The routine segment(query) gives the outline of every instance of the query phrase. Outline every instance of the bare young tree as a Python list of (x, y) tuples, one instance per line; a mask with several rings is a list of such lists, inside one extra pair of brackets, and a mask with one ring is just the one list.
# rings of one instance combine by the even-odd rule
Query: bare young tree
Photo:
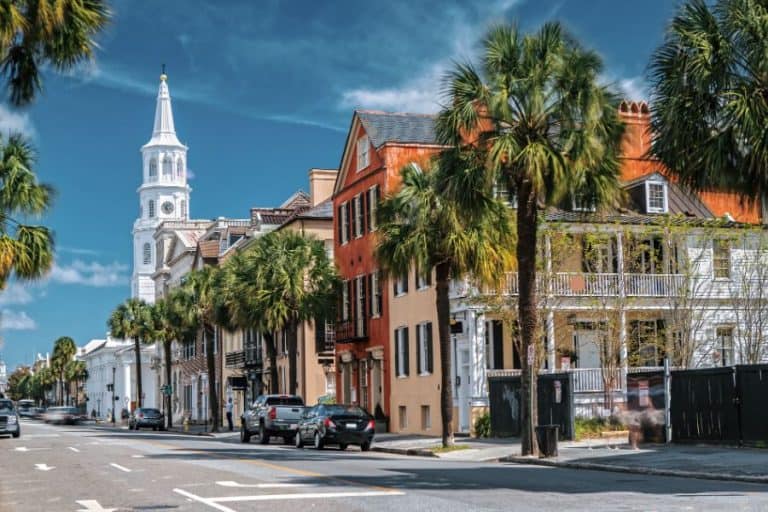
[(734, 317), (737, 328), (735, 339), (736, 345), (733, 349), (739, 354), (741, 362), (748, 364), (757, 364), (763, 362), (768, 354), (768, 266), (768, 234), (761, 228), (743, 228), (737, 236), (728, 240), (734, 259), (732, 263), (733, 273), (732, 302), (734, 309)]

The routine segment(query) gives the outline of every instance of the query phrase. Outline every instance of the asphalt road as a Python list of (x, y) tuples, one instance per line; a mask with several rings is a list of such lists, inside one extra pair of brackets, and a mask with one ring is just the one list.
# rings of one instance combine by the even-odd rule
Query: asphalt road
[(574, 510), (609, 511), (632, 510), (768, 510), (768, 485), (645, 476), (509, 464), (463, 463), (358, 451), (298, 449), (280, 445), (240, 444), (236, 438), (214, 439), (147, 431), (137, 433), (80, 426), (53, 426), (24, 421), (21, 439), (0, 438), (0, 511), (186, 511), (361, 511), (393, 511)]

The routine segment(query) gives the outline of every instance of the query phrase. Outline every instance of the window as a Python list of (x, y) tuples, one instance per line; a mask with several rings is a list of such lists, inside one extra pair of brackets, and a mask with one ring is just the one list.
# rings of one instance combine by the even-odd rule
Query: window
[(348, 202), (343, 202), (338, 209), (338, 221), (339, 239), (341, 245), (345, 244), (350, 240), (350, 206)]
[(396, 345), (395, 350), (395, 357), (396, 377), (407, 377), (409, 373), (409, 352), (408, 327), (400, 327), (395, 330), (395, 335), (394, 337)]
[(362, 206), (362, 195), (358, 193), (353, 199), (352, 207), (352, 211), (354, 223), (354, 237), (358, 238), (362, 237), (363, 233), (363, 216), (364, 214)]
[(187, 217), (187, 205), (186, 200), (181, 199), (180, 204), (180, 211), (182, 219), (186, 219)]
[(348, 321), (350, 318), (350, 306), (349, 281), (343, 281), (342, 286), (342, 298), (341, 317), (342, 321)]
[(359, 365), (359, 369), (360, 397), (360, 405), (363, 409), (368, 410), (369, 408), (369, 394), (368, 390), (369, 386), (368, 373), (368, 360), (362, 360)]
[(157, 176), (157, 161), (154, 157), (150, 159), (149, 166), (149, 175), (150, 179), (156, 178)]
[(636, 320), (630, 322), (629, 337), (630, 352), (629, 357), (630, 366), (659, 366), (663, 365), (664, 349), (666, 346), (666, 336), (665, 323), (663, 319), (656, 320)]
[(408, 425), (407, 418), (407, 410), (406, 406), (398, 406), (399, 427), (401, 430), (406, 429)]
[(728, 279), (731, 277), (730, 260), (730, 244), (728, 240), (720, 239), (715, 239), (713, 242), (713, 260), (712, 264), (713, 268), (713, 276), (717, 279)]
[(363, 136), (358, 140), (357, 145), (357, 170), (358, 172), (368, 167), (369, 163), (369, 140), (367, 136)]
[(501, 321), (497, 320), (485, 321), (485, 342), (486, 364), (486, 369), (504, 369), (503, 352), (503, 325)]
[(177, 177), (181, 177), (183, 176), (184, 166), (182, 158), (181, 160), (180, 158), (177, 162)]
[(426, 322), (417, 325), (417, 367), (419, 375), (430, 375), (433, 371), (433, 342), (432, 335), (433, 331), (431, 322)]
[(382, 300), (381, 277), (380, 272), (375, 272), (369, 275), (370, 304), (370, 317), (379, 317), (382, 312)]
[(650, 180), (646, 182), (647, 213), (667, 213), (667, 184), (662, 181), (652, 181)]
[(421, 405), (421, 430), (429, 430), (431, 427), (431, 422), (430, 405)]
[(380, 199), (380, 194), (378, 185), (375, 185), (369, 189), (367, 193), (368, 194), (367, 203), (368, 207), (367, 212), (367, 221), (368, 231), (372, 232), (376, 230), (376, 218), (377, 206)]
[(163, 159), (163, 163), (162, 168), (164, 178), (165, 177), (171, 177), (173, 173), (173, 165), (172, 160), (170, 156), (166, 155)]
[(406, 294), (408, 291), (408, 275), (404, 274), (396, 277), (394, 281), (394, 292), (395, 296), (400, 296)]
[(720, 364), (723, 366), (727, 366), (735, 364), (734, 351), (734, 340), (733, 327), (727, 326), (729, 327), (716, 327), (716, 337), (717, 349), (720, 355)]
[(150, 243), (144, 243), (143, 246), (143, 264), (148, 265), (146, 264), (151, 264), (151, 248)]
[(365, 315), (366, 307), (366, 292), (365, 285), (366, 281), (365, 276), (358, 276), (355, 280), (355, 333), (357, 337), (363, 337), (367, 334), (366, 329)]
[(432, 272), (431, 269), (421, 271), (417, 269), (416, 276), (416, 281), (417, 289), (420, 290), (427, 289), (432, 284), (431, 280), (431, 276)]
[(500, 179), (495, 183), (493, 190), (493, 194), (495, 198), (501, 201), (511, 208), (517, 208), (517, 196), (515, 191), (511, 187), (506, 184)]
[(148, 205), (148, 214), (149, 218), (154, 218), (155, 216), (155, 201), (153, 200), (149, 200)]
[(580, 193), (575, 193), (572, 198), (572, 210), (582, 212), (594, 212), (596, 209), (595, 204), (593, 199), (586, 194)]

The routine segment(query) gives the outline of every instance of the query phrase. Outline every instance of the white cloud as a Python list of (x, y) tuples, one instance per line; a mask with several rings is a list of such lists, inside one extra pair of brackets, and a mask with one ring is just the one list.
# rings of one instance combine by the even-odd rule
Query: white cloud
[(96, 287), (122, 286), (128, 282), (127, 265), (116, 262), (107, 264), (103, 264), (96, 262), (85, 262), (81, 260), (76, 260), (68, 265), (64, 265), (55, 263), (49, 276), (50, 281), (63, 284), (73, 284)]
[(16, 282), (11, 282), (5, 289), (0, 291), (0, 305), (25, 304), (30, 303), (33, 299), (32, 295), (27, 288)]
[(647, 85), (641, 76), (619, 79), (617, 84), (619, 89), (626, 99), (635, 101), (646, 100), (648, 99), (648, 94)]
[(96, 256), (100, 254), (98, 251), (91, 249), (73, 247), (63, 246), (57, 246), (58, 251), (72, 254), (81, 255), (85, 255)]
[(10, 133), (18, 132), (28, 137), (35, 137), (35, 131), (28, 113), (24, 112), (19, 112), (9, 109), (6, 105), (0, 104), (0, 132), (4, 136)]
[(36, 322), (25, 312), (21, 311), (15, 311), (7, 309), (3, 309), (0, 313), (0, 329), (5, 330), (33, 330), (37, 328)]

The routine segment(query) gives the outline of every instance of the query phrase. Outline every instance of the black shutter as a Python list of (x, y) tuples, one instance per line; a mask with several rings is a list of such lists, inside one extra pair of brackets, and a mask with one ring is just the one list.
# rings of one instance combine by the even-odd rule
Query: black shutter
[(373, 193), (373, 188), (365, 192), (367, 206), (366, 211), (366, 219), (367, 227), (366, 225), (368, 231), (372, 231), (372, 225), (373, 210), (371, 206), (374, 200)]
[(360, 318), (363, 323), (363, 334), (366, 335), (368, 334), (368, 324), (366, 320), (366, 312), (370, 308), (369, 304), (370, 298), (369, 300), (370, 288), (368, 278), (364, 277), (361, 281), (362, 287), (361, 291), (363, 302), (362, 310), (359, 312)]
[(404, 285), (404, 287), (403, 292), (406, 293), (408, 292), (409, 282), (409, 275), (407, 271), (406, 271), (402, 277)]
[(429, 266), (426, 272), (426, 284), (427, 286), (431, 286), (432, 284), (432, 268), (430, 267)]
[(427, 363), (426, 368), (428, 373), (433, 373), (434, 369), (434, 363), (433, 365), (434, 358), (433, 345), (433, 331), (432, 324), (433, 323), (429, 322), (426, 327), (427, 359)]
[(494, 344), (493, 348), (494, 358), (494, 369), (501, 369), (504, 367), (503, 358), (503, 331), (502, 322), (497, 320), (492, 321), (493, 335), (493, 340)]
[(343, 238), (343, 221), (342, 217), (343, 205), (341, 205), (337, 207), (337, 217), (338, 237), (338, 241), (340, 245), (341, 245)]
[(325, 320), (322, 318), (316, 318), (315, 321), (315, 331), (316, 353), (325, 352), (326, 335), (325, 330)]
[(420, 375), (423, 371), (422, 366), (423, 363), (421, 357), (421, 343), (426, 340), (421, 340), (421, 329), (418, 324), (416, 327), (416, 354), (417, 370), (416, 375)]
[(355, 228), (356, 224), (358, 209), (358, 205), (357, 196), (353, 196), (350, 202), (351, 206), (351, 219), (350, 217), (351, 233), (352, 237), (356, 237), (357, 235)]
[(382, 281), (383, 275), (381, 271), (377, 271), (377, 286), (374, 292), (376, 297), (378, 308), (379, 315), (383, 315), (383, 294), (382, 289), (383, 291)]
[(398, 295), (398, 291), (397, 286), (399, 278), (399, 277), (393, 275), (392, 277), (393, 291), (393, 295), (396, 296)]
[(351, 212), (350, 203), (348, 202), (344, 205), (346, 212), (346, 216), (344, 229), (345, 231), (346, 239), (348, 242), (351, 238), (351, 233), (350, 229), (351, 225)]
[(373, 288), (373, 274), (366, 275), (367, 287), (369, 293), (368, 302), (368, 316), (371, 317), (373, 316), (374, 309), (373, 305), (375, 300), (375, 291)]
[(367, 192), (363, 192), (360, 197), (362, 198), (360, 199), (362, 210), (361, 229), (361, 233), (365, 233), (367, 225), (368, 220), (368, 211), (369, 207), (367, 197)]
[(395, 329), (394, 332), (395, 364), (395, 375), (400, 376), (399, 353), (398, 333), (398, 329)]
[(350, 302), (351, 304), (351, 310), (352, 316), (354, 320), (354, 334), (356, 338), (358, 331), (358, 320), (359, 318), (357, 310), (357, 306), (358, 280), (353, 278), (352, 282), (352, 293)]
[(408, 377), (410, 369), (409, 359), (410, 355), (409, 346), (409, 328), (405, 326), (403, 335), (404, 341), (404, 375)]

